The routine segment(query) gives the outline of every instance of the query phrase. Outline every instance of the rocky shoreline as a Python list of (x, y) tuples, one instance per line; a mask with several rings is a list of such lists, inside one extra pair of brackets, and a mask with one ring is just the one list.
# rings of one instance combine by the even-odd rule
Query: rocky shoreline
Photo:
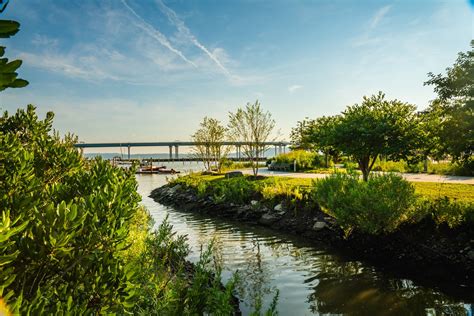
[(231, 203), (217, 203), (210, 197), (199, 198), (193, 189), (183, 187), (179, 185), (168, 184), (152, 191), (150, 197), (163, 205), (172, 206), (179, 211), (199, 213), (255, 225), (259, 225), (305, 238), (314, 243), (321, 243), (342, 251), (351, 258), (358, 260), (365, 260), (383, 269), (436, 287), (440, 284), (452, 294), (474, 298), (474, 231), (468, 227), (459, 227), (453, 230), (446, 226), (439, 226), (428, 220), (400, 227), (396, 232), (390, 234), (373, 236), (355, 231), (345, 238), (344, 232), (336, 223), (335, 219), (318, 209), (309, 209), (304, 205), (295, 209), (289, 209), (284, 201), (271, 208), (265, 205), (264, 201), (252, 200), (249, 204), (239, 205)]

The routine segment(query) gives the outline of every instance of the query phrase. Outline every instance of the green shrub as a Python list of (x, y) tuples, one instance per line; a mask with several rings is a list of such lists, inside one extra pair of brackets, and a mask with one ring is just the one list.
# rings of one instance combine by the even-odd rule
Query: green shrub
[(347, 169), (348, 170), (357, 170), (359, 168), (357, 163), (355, 162), (353, 162), (348, 160), (343, 163), (343, 167)]
[(212, 185), (208, 186), (208, 191), (213, 197), (216, 202), (229, 202), (236, 203), (240, 204), (245, 203), (250, 201), (254, 195), (255, 189), (254, 181), (250, 181), (247, 177), (235, 177), (237, 178), (223, 179), (220, 181), (216, 181), (212, 183)]
[(275, 161), (278, 163), (282, 163), (293, 164), (296, 160), (296, 166), (297, 170), (305, 170), (324, 166), (324, 159), (316, 153), (303, 150), (296, 150), (283, 154), (281, 154), (275, 157)]
[(360, 180), (358, 175), (350, 174), (335, 174), (327, 178), (319, 180), (314, 182), (313, 198), (322, 208), (335, 217), (339, 225), (349, 233), (355, 228), (367, 233), (374, 234), (393, 231), (403, 222), (409, 218), (414, 209), (416, 199), (413, 186), (399, 176), (391, 174), (385, 175), (374, 175), (369, 178), (368, 182), (364, 182)]
[[(14, 314), (97, 314), (158, 313), (160, 306), (170, 306), (174, 308), (188, 308), (191, 314), (198, 314), (204, 311), (192, 309), (193, 303), (188, 279), (183, 277), (180, 269), (186, 252), (184, 238), (176, 237), (166, 225), (156, 234), (150, 234), (151, 220), (149, 215), (139, 204), (140, 199), (133, 170), (129, 171), (112, 166), (109, 162), (98, 159), (86, 161), (73, 146), (75, 139), (71, 137), (61, 138), (52, 131), (52, 113), (48, 113), (45, 120), (39, 120), (32, 105), (25, 110), (19, 110), (12, 117), (5, 113), (0, 119), (0, 211), (2, 215), (0, 226), (0, 295)], [(205, 303), (204, 312), (213, 313), (222, 309)], [(209, 297), (199, 296), (199, 301), (209, 302)], [(167, 314), (181, 314), (163, 307)], [(209, 276), (214, 272), (206, 269), (205, 274)], [(207, 287), (201, 292), (210, 295)]]
[(471, 225), (474, 224), (474, 203), (470, 202), (461, 202), (445, 197), (441, 197), (433, 200), (431, 199), (421, 199), (418, 204), (417, 213), (426, 216), (431, 216), (437, 224), (446, 224), (452, 228), (466, 223)]

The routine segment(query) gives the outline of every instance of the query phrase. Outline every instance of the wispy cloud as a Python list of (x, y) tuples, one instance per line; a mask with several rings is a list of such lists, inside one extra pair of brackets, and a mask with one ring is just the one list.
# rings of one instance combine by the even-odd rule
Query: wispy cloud
[(297, 85), (292, 85), (288, 87), (288, 91), (291, 93), (293, 93), (298, 90), (303, 88), (305, 86), (299, 85), (295, 84)]
[(120, 80), (120, 78), (104, 71), (97, 67), (88, 67), (84, 64), (92, 65), (91, 58), (83, 57), (82, 62), (73, 56), (49, 53), (39, 54), (34, 54), (26, 52), (20, 53), (20, 58), (25, 60), (25, 63), (31, 66), (53, 72), (60, 73), (72, 78), (77, 78), (94, 81), (106, 79), (116, 80)]
[(376, 32), (376, 28), (386, 16), (391, 9), (392, 5), (387, 5), (378, 9), (375, 13), (371, 18), (368, 25), (366, 26), (364, 31), (361, 35), (357, 37), (352, 40), (352, 47), (360, 47), (368, 45), (376, 45), (383, 41), (383, 38), (374, 34)]
[(54, 39), (44, 35), (36, 34), (33, 36), (32, 43), (33, 45), (40, 46), (56, 47), (59, 43), (58, 39)]
[(174, 11), (165, 5), (161, 0), (157, 0), (156, 2), (160, 8), (163, 13), (167, 16), (169, 20), (178, 30), (181, 36), (187, 39), (194, 45), (204, 52), (217, 66), (226, 76), (231, 77), (233, 76), (229, 71), (218, 58), (217, 55), (212, 52), (207, 48), (193, 35), (188, 27), (184, 23), (177, 15)]
[(186, 57), (184, 55), (181, 51), (172, 46), (167, 37), (155, 28), (144, 20), (140, 15), (127, 4), (125, 0), (122, 0), (123, 5), (137, 18), (134, 21), (136, 26), (140, 28), (146, 32), (164, 46), (177, 55), (186, 62), (196, 67), (196, 64), (190, 60)]
[(370, 28), (373, 29), (381, 22), (390, 10), (392, 6), (391, 5), (387, 5), (385, 6), (380, 8), (373, 16), (370, 22)]

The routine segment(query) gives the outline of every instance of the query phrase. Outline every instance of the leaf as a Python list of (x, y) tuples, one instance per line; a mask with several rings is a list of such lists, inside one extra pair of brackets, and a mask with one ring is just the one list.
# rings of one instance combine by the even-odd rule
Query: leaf
[(19, 30), (20, 25), (18, 22), (10, 20), (0, 20), (0, 38), (8, 38), (16, 34)]

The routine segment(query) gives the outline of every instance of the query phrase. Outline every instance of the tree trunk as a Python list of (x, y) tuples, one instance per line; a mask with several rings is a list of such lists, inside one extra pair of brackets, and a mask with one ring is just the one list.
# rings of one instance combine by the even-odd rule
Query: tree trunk
[(259, 149), (258, 145), (256, 145), (255, 150), (255, 155), (253, 165), (254, 163), (254, 177), (257, 177), (258, 173), (258, 161), (259, 153)]

